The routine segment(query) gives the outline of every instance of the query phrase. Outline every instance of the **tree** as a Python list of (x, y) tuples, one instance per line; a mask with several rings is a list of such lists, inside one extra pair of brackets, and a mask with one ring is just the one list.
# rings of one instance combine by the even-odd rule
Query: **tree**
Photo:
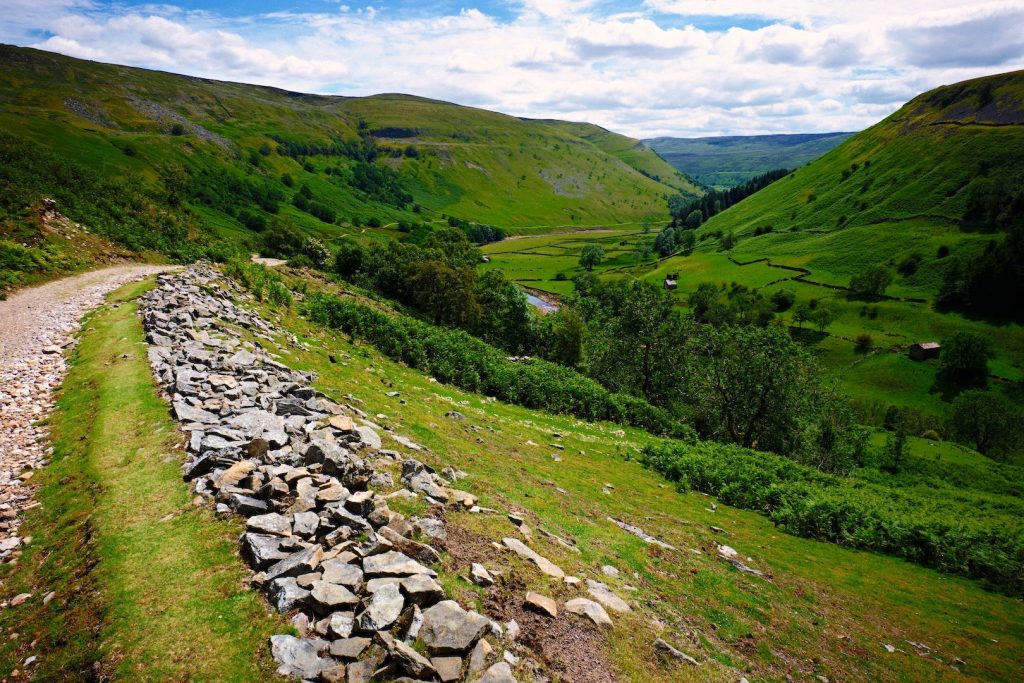
[(958, 332), (943, 340), (940, 358), (939, 378), (958, 386), (981, 387), (987, 385), (988, 362), (994, 355), (993, 347), (988, 338), (969, 332)]
[(824, 306), (820, 305), (811, 312), (810, 321), (814, 323), (817, 327), (819, 332), (824, 333), (825, 329), (834, 321), (835, 316), (832, 310)]
[(1012, 402), (1001, 394), (978, 390), (971, 390), (961, 394), (954, 400), (952, 416), (950, 422), (950, 433), (960, 442), (973, 445), (980, 453), (1001, 460), (1021, 447), (1022, 438), (1021, 418), (1024, 417)]
[(488, 270), (478, 276), (474, 294), (479, 310), (479, 314), (474, 332), (489, 343), (503, 348), (512, 353), (517, 354), (524, 352), (531, 343), (531, 321), (530, 306), (521, 290), (499, 270)]
[(576, 310), (571, 307), (563, 306), (555, 313), (549, 316), (551, 321), (549, 349), (547, 357), (551, 360), (570, 367), (577, 367), (581, 361), (585, 326), (584, 321)]
[(851, 278), (849, 285), (850, 292), (853, 297), (866, 300), (876, 299), (881, 296), (892, 282), (892, 273), (882, 265), (872, 265), (859, 274)]
[(413, 265), (409, 285), (414, 306), (430, 314), (435, 325), (472, 326), (479, 316), (479, 306), (475, 298), (474, 283), (474, 271), (468, 268), (454, 269), (439, 261), (429, 260), (417, 262)]
[(695, 247), (696, 237), (693, 231), (684, 231), (679, 238), (680, 248), (685, 252), (689, 252)]
[(674, 229), (670, 227), (659, 233), (654, 242), (654, 248), (660, 256), (665, 257), (669, 256), (676, 250), (676, 233)]
[(262, 253), (267, 256), (286, 258), (293, 256), (300, 252), (303, 245), (303, 236), (290, 221), (274, 218), (266, 232), (263, 233), (263, 244)]
[(891, 433), (887, 436), (886, 443), (882, 454), (881, 469), (890, 473), (897, 473), (901, 470), (907, 454), (907, 436), (905, 428), (901, 421), (897, 426), (895, 432)]
[(683, 223), (684, 227), (691, 230), (699, 227), (703, 219), (703, 215), (700, 209), (693, 209), (686, 217)]
[(809, 303), (804, 302), (800, 304), (793, 310), (792, 317), (793, 321), (796, 322), (798, 327), (802, 328), (805, 322), (813, 320), (814, 310)]
[(335, 272), (342, 277), (346, 279), (352, 279), (356, 274), (362, 270), (365, 256), (365, 250), (360, 244), (346, 240), (342, 242), (335, 256)]
[(588, 244), (582, 248), (579, 260), (579, 264), (589, 272), (595, 267), (600, 264), (604, 256), (604, 250), (598, 245)]
[(795, 302), (796, 297), (794, 292), (785, 289), (781, 289), (772, 293), (771, 297), (771, 301), (774, 307), (777, 312), (783, 312), (790, 309)]

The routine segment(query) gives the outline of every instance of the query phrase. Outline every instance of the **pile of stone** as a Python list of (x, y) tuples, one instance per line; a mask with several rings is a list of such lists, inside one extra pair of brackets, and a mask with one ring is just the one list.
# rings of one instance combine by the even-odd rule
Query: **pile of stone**
[[(271, 342), (275, 330), (257, 314), (232, 302), (247, 295), (210, 267), (200, 264), (180, 273), (160, 276), (157, 287), (140, 300), (152, 368), (169, 396), (174, 415), (189, 435), (184, 475), (198, 494), (215, 501), (218, 511), (246, 516), (246, 531), (240, 539), (242, 554), (256, 573), (253, 579), (279, 611), (294, 613), (292, 621), (301, 636), (278, 635), (271, 638), (271, 649), (281, 674), (310, 680), (359, 682), (378, 677), (434, 681), (514, 681), (508, 663), (491, 664), (485, 634), (501, 635), (501, 628), (486, 617), (447, 599), (430, 565), (441, 559), (429, 540), (444, 535), (443, 525), (435, 519), (410, 519), (388, 508), (388, 499), (371, 488), (390, 479), (375, 467), (401, 458), (398, 453), (381, 449), (381, 438), (356, 407), (342, 405), (312, 388), (313, 374), (293, 371), (256, 345), (241, 340), (241, 330)], [(404, 496), (425, 495), (433, 502), (472, 508), (477, 501), (416, 460), (403, 462)]]

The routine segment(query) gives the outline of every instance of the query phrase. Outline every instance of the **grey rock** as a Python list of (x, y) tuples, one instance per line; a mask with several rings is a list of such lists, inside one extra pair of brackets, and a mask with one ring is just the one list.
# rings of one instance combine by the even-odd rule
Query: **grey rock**
[(603, 583), (588, 579), (587, 582), (588, 592), (594, 599), (605, 607), (614, 611), (623, 613), (632, 611), (625, 601), (613, 592)]
[(356, 565), (344, 562), (336, 558), (332, 558), (321, 563), (320, 567), (323, 573), (323, 580), (332, 583), (343, 585), (351, 590), (355, 590), (363, 583), (363, 571)]
[(276, 513), (268, 513), (270, 514), (258, 515), (249, 518), (246, 522), (246, 527), (250, 532), (282, 536), (290, 536), (292, 532), (292, 523), (289, 517)]
[(376, 636), (377, 641), (395, 662), (399, 669), (417, 678), (432, 678), (436, 672), (431, 662), (417, 652), (408, 645), (385, 632), (379, 632)]
[(470, 649), (489, 627), (490, 621), (485, 617), (475, 612), (466, 612), (455, 601), (445, 600), (423, 611), (423, 622), (419, 636), (432, 655), (462, 654)]
[(474, 681), (474, 683), (517, 683), (509, 664), (503, 661), (493, 665), (479, 678)]
[(388, 583), (379, 588), (376, 592), (372, 593), (366, 604), (366, 609), (358, 616), (358, 623), (360, 631), (379, 631), (388, 627), (397, 620), (401, 613), (404, 605), (404, 601), (401, 595), (398, 583)]
[(470, 572), (470, 578), (471, 582), (478, 586), (485, 587), (493, 585), (494, 581), (487, 569), (481, 563), (473, 563)]
[(297, 512), (292, 517), (293, 521), (294, 533), (303, 536), (312, 536), (316, 531), (319, 525), (320, 520), (318, 515), (313, 512)]
[(368, 648), (371, 642), (371, 638), (359, 637), (350, 637), (337, 640), (331, 643), (330, 650), (331, 656), (349, 660), (356, 659)]
[(376, 450), (380, 449), (382, 446), (382, 442), (378, 434), (370, 426), (358, 426), (354, 430), (358, 435), (363, 446)]
[(281, 612), (286, 612), (294, 609), (306, 601), (310, 594), (309, 591), (299, 586), (296, 579), (292, 577), (284, 577), (276, 579), (270, 583), (270, 600), (277, 610)]
[(462, 679), (462, 668), (463, 662), (462, 657), (452, 656), (446, 657), (433, 657), (430, 661), (442, 683), (453, 683)]
[(613, 625), (611, 620), (604, 608), (596, 602), (585, 598), (576, 598), (566, 602), (564, 607), (568, 612), (583, 616), (589, 619), (597, 626), (601, 628), (611, 628)]
[(537, 553), (517, 539), (511, 538), (504, 538), (502, 543), (520, 557), (528, 560), (534, 563), (538, 568), (543, 573), (554, 578), (563, 579), (565, 575), (563, 570), (552, 562)]
[(219, 423), (220, 419), (217, 415), (205, 410), (197, 408), (188, 404), (183, 401), (175, 401), (173, 404), (173, 410), (178, 421), (183, 422), (209, 424), (214, 424)]
[(287, 557), (289, 553), (281, 550), (282, 537), (251, 533), (245, 533), (241, 539), (241, 553), (247, 560), (252, 567), (261, 570)]
[(417, 574), (404, 578), (400, 585), (411, 603), (424, 607), (433, 605), (444, 597), (444, 590), (436, 580), (424, 574)]
[(318, 644), (313, 640), (299, 639), (289, 635), (275, 635), (270, 637), (271, 654), (278, 664), (277, 672), (281, 675), (299, 677), (305, 679), (312, 679), (317, 677), (321, 671), (331, 661), (322, 659), (318, 654)]
[(328, 612), (347, 607), (354, 607), (359, 604), (360, 599), (344, 586), (321, 580), (313, 582), (310, 596), (313, 602), (324, 612)]
[(700, 664), (696, 659), (678, 650), (659, 637), (654, 642), (654, 647), (658, 654), (675, 660), (685, 662), (694, 666), (699, 666)]
[(365, 558), (363, 564), (364, 573), (369, 576), (404, 576), (416, 574), (427, 574), (432, 576), (437, 575), (434, 571), (424, 566), (402, 553), (394, 551), (391, 551)]
[(348, 638), (351, 634), (355, 625), (355, 616), (354, 612), (348, 611), (339, 611), (334, 613), (329, 617), (328, 626), (328, 632), (333, 636), (337, 638)]
[(315, 545), (291, 554), (268, 568), (265, 573), (268, 580), (284, 576), (296, 576), (311, 572), (317, 567), (323, 552), (321, 546)]

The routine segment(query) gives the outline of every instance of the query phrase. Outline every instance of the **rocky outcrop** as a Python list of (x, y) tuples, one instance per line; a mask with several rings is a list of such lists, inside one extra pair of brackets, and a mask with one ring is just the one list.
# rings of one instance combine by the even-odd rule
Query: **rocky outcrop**
[[(381, 439), (372, 426), (356, 421), (359, 411), (330, 399), (310, 386), (315, 376), (289, 369), (256, 344), (242, 341), (243, 331), (272, 347), (276, 330), (255, 313), (231, 302), (246, 295), (209, 266), (197, 265), (181, 273), (159, 277), (157, 287), (140, 300), (151, 365), (188, 440), (184, 478), (222, 513), (246, 516), (246, 530), (240, 538), (241, 553), (254, 570), (253, 584), (263, 587), (275, 608), (292, 613), (300, 636), (281, 635), (271, 638), (271, 650), (282, 674), (312, 680), (367, 680), (375, 676), (452, 681), (468, 669), (475, 644), (492, 625), (486, 617), (447, 600), (430, 565), (441, 557), (429, 541), (445, 536), (435, 519), (414, 524), (388, 508), (387, 499), (370, 489), (375, 463), (398, 455), (380, 452)], [(448, 486), (448, 482), (416, 460), (403, 463), (403, 481), (436, 503), (472, 508), (476, 497)], [(494, 680), (511, 680), (511, 672), (493, 667), (483, 675)], [(410, 647), (417, 639), (425, 645), (434, 662)], [(407, 537), (419, 528), (423, 541)]]

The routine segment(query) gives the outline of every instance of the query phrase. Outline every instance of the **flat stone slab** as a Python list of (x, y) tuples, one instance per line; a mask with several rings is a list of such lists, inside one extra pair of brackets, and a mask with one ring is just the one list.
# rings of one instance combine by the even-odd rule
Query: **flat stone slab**
[(552, 562), (537, 553), (520, 540), (508, 537), (503, 539), (504, 545), (520, 557), (528, 560), (534, 563), (542, 573), (555, 578), (564, 579), (565, 575), (564, 571)]

